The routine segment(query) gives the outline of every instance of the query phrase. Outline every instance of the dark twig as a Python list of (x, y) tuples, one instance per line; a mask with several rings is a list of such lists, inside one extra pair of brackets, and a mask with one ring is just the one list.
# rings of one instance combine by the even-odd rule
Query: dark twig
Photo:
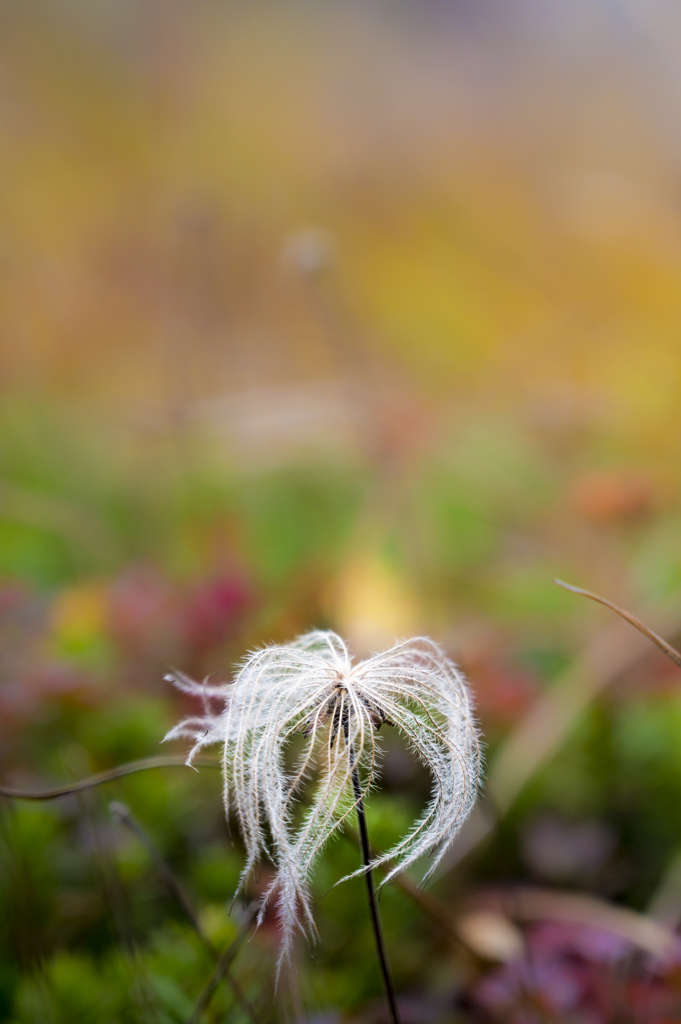
[(593, 600), (609, 608), (636, 628), (661, 649), (677, 666), (681, 668), (681, 654), (665, 640), (629, 612), (606, 599), (592, 592), (566, 583), (558, 579), (554, 579), (556, 584), (566, 590)]
[(117, 801), (112, 801), (109, 805), (109, 810), (114, 820), (132, 832), (147, 850), (158, 872), (169, 891), (180, 907), (208, 952), (216, 959), (218, 955), (217, 951), (203, 930), (197, 915), (188, 897), (179, 881), (172, 870), (151, 838), (134, 817), (126, 805)]
[[(421, 887), (411, 879), (407, 873), (403, 872), (393, 878), (391, 884), (398, 889), (422, 911), (440, 931), (443, 936), (462, 953), (470, 953), (470, 949), (457, 933), (453, 916), (446, 907), (423, 891)], [(351, 827), (346, 825), (344, 829), (344, 835), (357, 847), (363, 848), (360, 835)], [(370, 846), (369, 850), (370, 858), (374, 859), (380, 854)], [(383, 867), (390, 867), (394, 866), (395, 861), (386, 861)]]
[(124, 952), (124, 960), (130, 979), (130, 990), (140, 1010), (144, 1020), (159, 1020), (158, 1009), (152, 997), (146, 976), (140, 963), (134, 932), (132, 909), (130, 905), (126, 888), (123, 883), (113, 851), (102, 833), (96, 794), (79, 795), (77, 796), (82, 819), (88, 830), (91, 843), (91, 858), (96, 878), (109, 911), (109, 920), (113, 922), (113, 932)]
[[(351, 743), (349, 749), (349, 756), (352, 769), (352, 778), (355, 797), (363, 862), (367, 869), (364, 874), (365, 879), (372, 925), (376, 947), (391, 1018), (393, 1024), (399, 1024), (399, 1019), (393, 985), (385, 949), (381, 925), (376, 898), (373, 873), (369, 868), (371, 861), (371, 852), (362, 793), (362, 788), (356, 763), (354, 749)], [(348, 735), (348, 726), (345, 722), (345, 730), (346, 740)]]
[[(0, 786), (0, 796), (24, 800), (49, 800), (79, 792), (134, 773), (150, 769), (164, 767), (182, 767), (186, 765), (186, 758), (179, 756), (170, 755), (144, 759), (127, 763), (89, 777), (69, 785), (49, 790), (30, 792)], [(216, 759), (196, 757), (194, 761), (196, 765), (216, 768), (221, 767)]]
[[(167, 888), (178, 904), (208, 952), (215, 961), (219, 961), (221, 955), (205, 933), (193, 906), (179, 880), (153, 841), (125, 804), (113, 800), (108, 807), (114, 819), (133, 833), (146, 849)], [(249, 1017), (258, 1024), (258, 1018), (253, 1008), (236, 980), (227, 969), (222, 973), (231, 986), (235, 997)]]
[(253, 902), (248, 908), (241, 924), (239, 932), (230, 944), (219, 957), (209, 981), (202, 992), (187, 1024), (199, 1024), (204, 1013), (208, 1007), (222, 978), (226, 974), (237, 955), (249, 929), (256, 917), (258, 908), (257, 902)]
[(13, 950), (21, 969), (31, 973), (36, 980), (37, 987), (42, 988), (47, 984), (44, 973), (45, 955), (44, 929), (40, 925), (41, 915), (38, 909), (40, 898), (33, 883), (31, 865), (29, 861), (27, 846), (21, 839), (15, 825), (15, 810), (13, 805), (1, 804), (0, 809), (0, 870), (3, 879), (5, 920), (5, 934), (9, 947)]

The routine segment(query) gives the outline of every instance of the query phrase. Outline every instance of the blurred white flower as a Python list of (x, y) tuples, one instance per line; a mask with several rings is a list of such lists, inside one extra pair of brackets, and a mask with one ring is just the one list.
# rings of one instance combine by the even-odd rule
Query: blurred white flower
[(281, 262), (284, 267), (293, 269), (305, 277), (317, 277), (333, 265), (336, 255), (336, 245), (332, 234), (324, 228), (317, 226), (301, 227), (285, 239), (281, 253)]
[[(431, 874), (471, 811), (476, 798), (480, 767), (479, 739), (465, 679), (435, 642), (424, 637), (398, 642), (391, 648), (354, 665), (344, 641), (333, 632), (313, 631), (286, 645), (265, 647), (250, 654), (241, 665), (233, 684), (209, 687), (176, 672), (166, 678), (185, 692), (203, 698), (205, 714), (181, 721), (164, 739), (189, 738), (194, 741), (187, 763), (206, 745), (223, 744), (224, 798), (226, 812), (233, 808), (242, 830), (247, 856), (240, 887), (245, 883), (259, 857), (269, 858), (277, 871), (261, 907), (260, 921), (270, 898), (276, 895), (283, 939), (280, 964), (289, 953), (297, 925), (314, 936), (309, 886), (313, 861), (359, 802), (353, 787), (353, 773), (357, 769), (362, 799), (376, 780), (379, 762), (378, 730), (384, 723), (397, 729), (433, 777), (432, 796), (423, 813), (405, 837), (368, 867), (394, 862), (382, 884), (428, 852), (434, 855), (424, 880)], [(295, 734), (302, 734), (305, 744), (296, 764), (286, 765), (285, 751)], [(308, 806), (296, 816), (296, 798), (312, 775), (317, 781)], [(212, 710), (215, 700), (224, 706), (219, 713)], [(347, 878), (369, 870), (364, 865)]]

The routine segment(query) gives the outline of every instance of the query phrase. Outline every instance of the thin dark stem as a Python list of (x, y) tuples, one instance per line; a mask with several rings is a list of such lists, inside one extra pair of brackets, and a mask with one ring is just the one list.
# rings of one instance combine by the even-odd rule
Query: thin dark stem
[(213, 972), (206, 986), (202, 992), (187, 1024), (199, 1024), (213, 997), (219, 985), (222, 978), (230, 968), (232, 963), (236, 957), (250, 927), (255, 920), (257, 913), (257, 906), (255, 901), (248, 909), (235, 938), (219, 957)]
[(132, 814), (127, 806), (114, 800), (109, 805), (110, 812), (115, 821), (131, 831), (147, 850), (158, 872), (170, 893), (178, 904), (199, 938), (212, 957), (216, 960), (219, 954), (204, 932), (197, 915), (184, 889), (172, 870), (150, 837)]
[(352, 778), (355, 797), (363, 862), (367, 869), (364, 875), (365, 879), (374, 938), (390, 1013), (393, 1024), (399, 1024), (399, 1019), (393, 985), (385, 949), (374, 884), (373, 873), (368, 867), (371, 862), (371, 854), (365, 812), (363, 803), (361, 782), (355, 760), (354, 748), (350, 743), (349, 748), (350, 762), (352, 766)]
[[(0, 787), (0, 796), (5, 796), (12, 799), (29, 800), (49, 800), (72, 794), (135, 773), (146, 770), (163, 767), (186, 767), (186, 758), (179, 756), (170, 755), (144, 759), (127, 763), (59, 788), (33, 792), (4, 787)], [(194, 764), (209, 767), (220, 768), (220, 764), (216, 759), (206, 758), (196, 758)]]
[(96, 878), (105, 900), (117, 939), (124, 951), (126, 967), (129, 974), (131, 991), (145, 1020), (159, 1020), (159, 1013), (151, 994), (147, 978), (139, 959), (139, 951), (135, 938), (132, 912), (127, 891), (120, 875), (116, 858), (110, 845), (102, 834), (100, 817), (95, 794), (79, 795), (77, 798), (83, 820), (88, 830), (91, 844), (91, 856)]
[[(109, 806), (110, 812), (115, 820), (132, 832), (148, 851), (157, 870), (167, 888), (178, 904), (211, 957), (217, 962), (220, 958), (220, 954), (208, 937), (202, 927), (198, 917), (183, 887), (171, 868), (162, 855), (151, 838), (130, 811), (127, 805), (114, 801)], [(258, 1017), (237, 981), (227, 968), (223, 970), (223, 975), (231, 986), (237, 1000), (254, 1023), (258, 1024)]]

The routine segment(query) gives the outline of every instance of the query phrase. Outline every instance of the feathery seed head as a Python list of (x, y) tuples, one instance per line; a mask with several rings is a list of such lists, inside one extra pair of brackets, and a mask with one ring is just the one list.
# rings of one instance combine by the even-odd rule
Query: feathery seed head
[[(469, 814), (475, 802), (480, 772), (480, 746), (470, 696), (463, 676), (438, 645), (428, 638), (399, 641), (391, 649), (354, 664), (343, 640), (333, 632), (312, 631), (285, 645), (270, 645), (246, 656), (232, 684), (208, 687), (177, 672), (165, 677), (180, 689), (203, 700), (204, 714), (181, 721), (164, 739), (188, 738), (194, 741), (187, 763), (205, 746), (223, 744), (224, 806), (237, 814), (247, 854), (240, 888), (261, 856), (270, 859), (276, 868), (275, 878), (262, 903), (261, 920), (268, 901), (276, 895), (283, 939), (280, 964), (289, 953), (297, 925), (314, 936), (309, 886), (313, 863), (328, 839), (339, 830), (358, 802), (353, 787), (353, 771), (358, 773), (363, 798), (377, 778), (381, 726), (390, 725), (397, 729), (433, 777), (431, 800), (408, 834), (386, 853), (376, 858), (369, 867), (394, 862), (383, 884), (427, 852), (434, 855), (424, 880), (432, 873)], [(318, 782), (302, 817), (295, 814), (296, 800), (307, 781), (314, 776)], [(303, 752), (295, 766), (286, 765), (285, 751), (296, 734), (303, 737)], [(347, 878), (368, 870), (363, 866)]]

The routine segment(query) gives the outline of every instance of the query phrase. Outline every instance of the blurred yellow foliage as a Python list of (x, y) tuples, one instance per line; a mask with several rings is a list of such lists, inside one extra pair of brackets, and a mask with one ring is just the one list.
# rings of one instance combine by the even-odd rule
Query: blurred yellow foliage
[[(414, 31), (407, 15), (334, 8), (150, 4), (144, 15), (113, 4), (91, 12), (87, 5), (50, 8), (33, 3), (7, 9), (0, 47), (6, 72), (0, 85), (2, 168), (0, 316), (5, 387), (79, 396), (94, 418), (156, 425), (191, 420), (198, 400), (246, 387), (302, 380), (343, 368), (334, 327), (280, 269), (280, 245), (300, 224), (320, 224), (338, 244), (331, 289), (361, 326), (355, 346), (394, 358), (424, 392), (459, 401), (471, 395), (516, 416), (552, 402), (557, 387), (597, 403), (599, 416), (654, 457), (666, 457), (679, 414), (681, 255), (674, 160), (665, 135), (654, 130), (666, 97), (633, 96), (626, 62), (582, 64), (602, 51), (557, 53), (555, 69), (530, 33), (520, 55), (481, 18), (474, 30), (434, 16)], [(574, 59), (581, 72), (561, 77)]]
[(107, 593), (105, 587), (97, 583), (86, 583), (65, 588), (59, 591), (55, 598), (51, 612), (51, 619), (54, 636), (58, 643), (66, 648), (83, 646), (93, 639), (101, 637), (107, 621)]
[(420, 613), (417, 597), (408, 584), (389, 561), (375, 552), (359, 552), (348, 559), (337, 579), (331, 601), (332, 622), (337, 623), (341, 635), (348, 638), (354, 650), (361, 655), (380, 650), (393, 644), (396, 638), (410, 637), (419, 633)]

